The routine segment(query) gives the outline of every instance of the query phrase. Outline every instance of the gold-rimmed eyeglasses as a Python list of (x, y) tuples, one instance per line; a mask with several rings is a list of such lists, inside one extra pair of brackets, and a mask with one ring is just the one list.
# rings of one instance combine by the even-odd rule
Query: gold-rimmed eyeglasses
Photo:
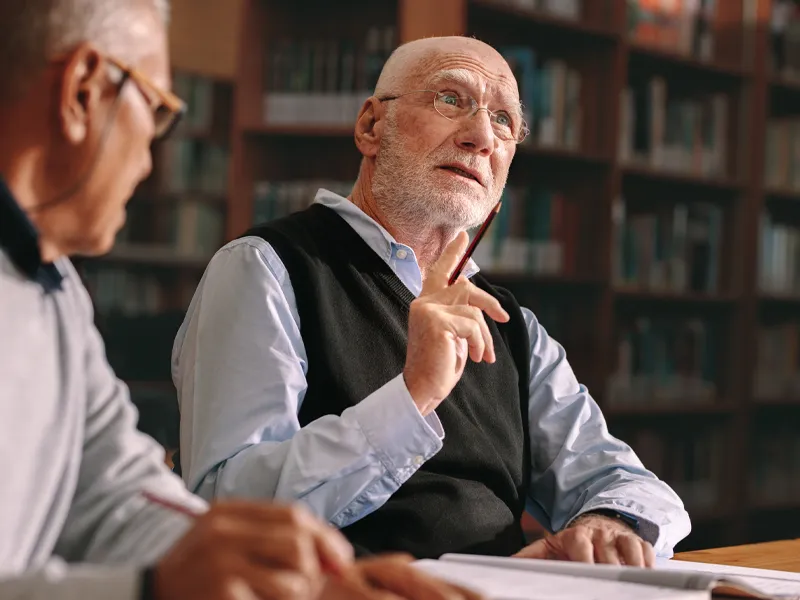
[(155, 138), (165, 138), (175, 127), (186, 110), (186, 105), (180, 98), (173, 93), (158, 86), (147, 76), (136, 68), (126, 65), (113, 57), (107, 56), (108, 63), (122, 72), (121, 86), (127, 78), (133, 81), (149, 105), (153, 114), (155, 129)]
[(480, 110), (485, 110), (489, 116), (495, 136), (504, 141), (513, 141), (518, 144), (525, 140), (530, 130), (521, 115), (511, 115), (508, 111), (502, 110), (493, 111), (485, 107), (481, 107), (473, 97), (448, 91), (439, 91), (427, 90), (415, 90), (392, 96), (385, 96), (377, 99), (381, 102), (395, 100), (410, 94), (421, 93), (433, 93), (433, 105), (437, 113), (451, 121), (461, 121), (472, 117)]

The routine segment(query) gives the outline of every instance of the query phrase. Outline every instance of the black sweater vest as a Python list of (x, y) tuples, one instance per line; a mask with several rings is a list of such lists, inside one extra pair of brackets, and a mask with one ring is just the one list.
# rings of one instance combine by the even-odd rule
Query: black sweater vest
[[(486, 318), (494, 339), (497, 361), (493, 364), (468, 362), (461, 380), (436, 410), (446, 433), (442, 449), (416, 472), (381, 507), (342, 530), (357, 549), (371, 552), (404, 551), (418, 557), (437, 557), (446, 552), (510, 555), (525, 544), (520, 522), (530, 474), (528, 432), (529, 340), (520, 308), (509, 292), (493, 287), (477, 274), (472, 281), (498, 298), (512, 319), (503, 325)], [(260, 236), (272, 245), (286, 267), (295, 293), (303, 342), (308, 356), (308, 388), (298, 417), (302, 426), (326, 415), (339, 415), (403, 371), (407, 345), (408, 309), (414, 297), (388, 266), (335, 211), (319, 204), (308, 209), (252, 229), (246, 235)]]

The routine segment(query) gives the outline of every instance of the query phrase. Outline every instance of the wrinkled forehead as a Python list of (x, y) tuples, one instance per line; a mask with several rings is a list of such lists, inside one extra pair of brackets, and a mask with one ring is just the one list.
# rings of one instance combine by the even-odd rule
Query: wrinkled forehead
[(429, 60), (420, 74), (421, 78), (420, 83), (427, 89), (439, 89), (443, 86), (452, 85), (486, 101), (493, 101), (512, 106), (519, 104), (518, 83), (504, 59), (498, 55), (486, 57), (476, 55), (472, 53), (448, 52), (433, 57)]

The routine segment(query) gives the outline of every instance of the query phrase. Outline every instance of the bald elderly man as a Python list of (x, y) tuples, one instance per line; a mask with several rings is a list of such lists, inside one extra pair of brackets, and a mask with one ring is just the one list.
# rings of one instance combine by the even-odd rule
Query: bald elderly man
[[(357, 182), (348, 198), (320, 189), (310, 209), (257, 227), (220, 250), (212, 260), (174, 343), (173, 374), (180, 395), (182, 475), (190, 488), (205, 498), (249, 497), (299, 500), (343, 532), (362, 552), (401, 550), (422, 558), (455, 552), (651, 565), (655, 555), (668, 556), (691, 527), (680, 498), (645, 467), (627, 445), (610, 435), (598, 406), (573, 373), (562, 348), (512, 295), (486, 280), (471, 261), (458, 283), (448, 288), (447, 279), (467, 246), (467, 230), (481, 223), (500, 198), (516, 148), (525, 135), (516, 81), (503, 57), (490, 46), (469, 37), (428, 38), (403, 45), (388, 59), (373, 95), (364, 102), (355, 125), (355, 142), (363, 157)], [(526, 509), (555, 534), (526, 547), (519, 520)]]
[(408, 564), (408, 557), (389, 556), (354, 561), (352, 548), (338, 531), (310, 515), (303, 507), (237, 500), (209, 505), (191, 494), (163, 462), (164, 452), (154, 441), (136, 430), (136, 414), (125, 387), (109, 367), (94, 323), (89, 297), (68, 257), (73, 254), (96, 255), (108, 252), (125, 218), (125, 206), (137, 184), (150, 172), (152, 140), (166, 135), (181, 115), (183, 103), (170, 92), (166, 0), (5, 0), (0, 3), (0, 317), (0, 458), (4, 466), (0, 495), (0, 597), (4, 600), (248, 600), (361, 600), (453, 598), (474, 599), (474, 595), (425, 575)]

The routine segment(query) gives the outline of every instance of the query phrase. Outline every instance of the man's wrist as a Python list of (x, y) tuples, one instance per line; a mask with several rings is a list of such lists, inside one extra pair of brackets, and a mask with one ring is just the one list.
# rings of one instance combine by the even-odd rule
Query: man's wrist
[(580, 524), (581, 522), (593, 517), (597, 517), (615, 522), (624, 526), (631, 531), (638, 533), (639, 529), (639, 522), (636, 518), (624, 513), (611, 509), (600, 508), (584, 512), (572, 522), (571, 526)]

